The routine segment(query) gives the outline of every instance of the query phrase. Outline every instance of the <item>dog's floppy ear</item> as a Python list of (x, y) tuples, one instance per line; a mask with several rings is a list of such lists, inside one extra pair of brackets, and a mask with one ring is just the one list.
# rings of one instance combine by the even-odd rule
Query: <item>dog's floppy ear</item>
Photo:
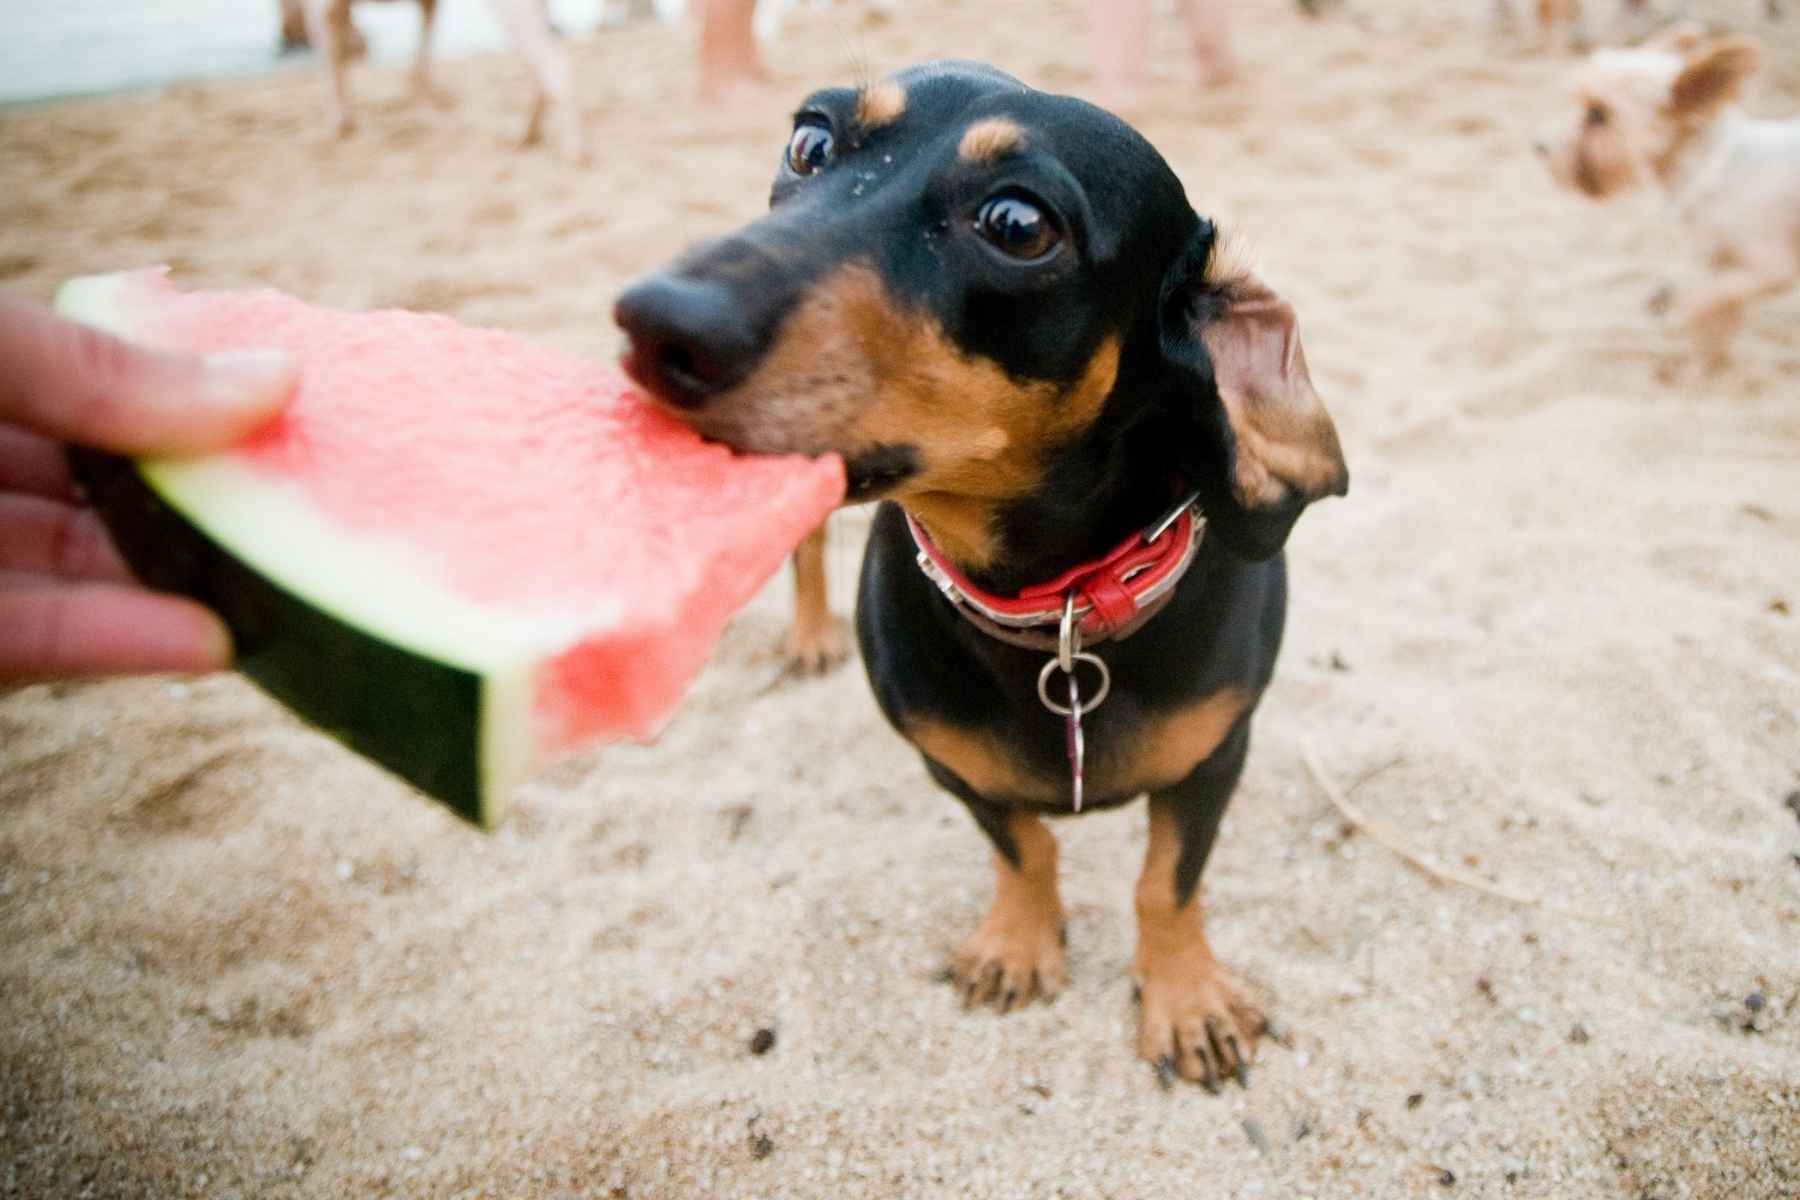
[(1304, 507), (1313, 500), (1347, 492), (1348, 474), (1334, 425), (1311, 382), (1294, 308), (1247, 269), (1225, 263), (1208, 225), (1203, 225), (1192, 247), (1174, 266), (1164, 284), (1160, 318), (1164, 361), (1173, 378), (1172, 405), (1187, 410), (1196, 443), (1182, 456), (1193, 487), (1198, 488), (1210, 523), (1235, 552), (1257, 560), (1277, 553)]
[(1686, 118), (1706, 118), (1722, 106), (1736, 99), (1744, 83), (1760, 64), (1761, 54), (1757, 43), (1742, 37), (1728, 37), (1697, 45), (1686, 53), (1683, 65), (1671, 87), (1668, 106), (1676, 116)]

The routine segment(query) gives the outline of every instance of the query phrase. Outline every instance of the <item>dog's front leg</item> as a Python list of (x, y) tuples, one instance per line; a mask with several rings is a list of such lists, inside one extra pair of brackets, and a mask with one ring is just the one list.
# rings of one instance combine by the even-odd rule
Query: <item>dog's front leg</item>
[(995, 890), (989, 911), (979, 927), (964, 942), (952, 959), (951, 976), (969, 1006), (992, 1005), (1003, 1013), (1039, 997), (1054, 997), (1065, 985), (1063, 914), (1057, 887), (1057, 844), (1039, 816), (964, 798), (995, 844), (994, 862)]
[(1149, 841), (1135, 897), (1139, 939), (1132, 971), (1140, 1002), (1140, 1054), (1159, 1068), (1213, 1088), (1231, 1077), (1246, 1085), (1256, 1040), (1268, 1026), (1260, 1010), (1241, 997), (1236, 985), (1216, 959), (1205, 936), (1198, 883), (1224, 811), (1241, 772), (1248, 747), (1249, 722), (1246, 715), (1215, 752), (1177, 786), (1152, 795), (1149, 804)]
[(1697, 290), (1688, 304), (1683, 322), (1692, 337), (1700, 368), (1707, 372), (1717, 371), (1727, 364), (1731, 342), (1741, 322), (1744, 307), (1751, 302), (1787, 290), (1800, 275), (1800, 266), (1791, 254), (1758, 260), (1745, 256), (1746, 265), (1731, 268), (1712, 278)]

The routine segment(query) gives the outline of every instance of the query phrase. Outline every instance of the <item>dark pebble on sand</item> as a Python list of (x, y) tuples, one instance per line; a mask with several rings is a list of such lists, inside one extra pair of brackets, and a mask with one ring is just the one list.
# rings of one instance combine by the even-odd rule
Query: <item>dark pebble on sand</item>
[(1571, 1027), (1567, 1039), (1573, 1044), (1586, 1044), (1591, 1040), (1591, 1036), (1584, 1024), (1577, 1023)]
[(1784, 803), (1787, 808), (1792, 812), (1797, 820), (1800, 820), (1800, 790), (1796, 790), (1790, 792), (1785, 798)]
[(1744, 1003), (1746, 1008), (1753, 1014), (1759, 1013), (1766, 1006), (1766, 999), (1761, 992), (1753, 992), (1746, 997)]
[(776, 1035), (771, 1028), (758, 1028), (750, 1040), (749, 1049), (753, 1055), (761, 1056), (770, 1051), (776, 1044)]
[(749, 1143), (749, 1150), (753, 1159), (760, 1160), (768, 1157), (774, 1149), (774, 1143), (768, 1135), (759, 1132), (750, 1134)]
[(1412, 1110), (1417, 1108), (1424, 1102), (1424, 1094), (1420, 1092), (1415, 1092), (1408, 1095), (1405, 1101), (1405, 1105), (1408, 1110)]

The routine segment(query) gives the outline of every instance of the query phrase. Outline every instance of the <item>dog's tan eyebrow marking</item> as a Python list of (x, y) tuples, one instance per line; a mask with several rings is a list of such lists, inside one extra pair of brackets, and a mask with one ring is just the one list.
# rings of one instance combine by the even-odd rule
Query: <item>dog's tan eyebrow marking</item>
[(1006, 155), (1017, 151), (1024, 143), (1024, 131), (1014, 122), (1001, 118), (986, 118), (969, 126), (959, 144), (958, 155), (962, 161), (970, 163), (991, 163)]
[(870, 131), (890, 125), (904, 113), (906, 106), (906, 93), (903, 87), (893, 80), (887, 80), (862, 87), (858, 93), (855, 111), (856, 121), (862, 130)]

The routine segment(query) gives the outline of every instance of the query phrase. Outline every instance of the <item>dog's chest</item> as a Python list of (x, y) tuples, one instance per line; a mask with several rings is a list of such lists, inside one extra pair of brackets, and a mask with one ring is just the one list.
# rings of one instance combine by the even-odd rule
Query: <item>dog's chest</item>
[[(1253, 698), (1246, 689), (1227, 686), (1186, 704), (1154, 712), (1132, 712), (1123, 719), (1103, 711), (1086, 716), (1086, 791), (1090, 805), (1114, 803), (1179, 783), (1218, 748)], [(1009, 725), (986, 728), (955, 724), (938, 718), (919, 715), (906, 723), (905, 734), (928, 757), (957, 776), (976, 793), (992, 801), (1067, 807), (1072, 797), (1072, 770), (1067, 756), (1066, 718), (1046, 710), (1026, 713)]]

